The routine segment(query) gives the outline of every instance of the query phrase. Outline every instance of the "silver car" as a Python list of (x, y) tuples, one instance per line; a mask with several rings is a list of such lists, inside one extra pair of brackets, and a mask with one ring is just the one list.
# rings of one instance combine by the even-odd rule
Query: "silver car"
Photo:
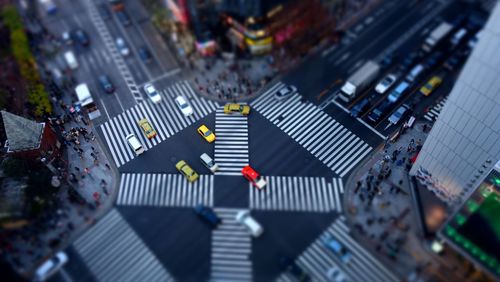
[(292, 85), (287, 85), (289, 86), (284, 87), (279, 90), (275, 92), (274, 97), (277, 100), (284, 100), (286, 99), (296, 92), (297, 92), (297, 88), (296, 87)]

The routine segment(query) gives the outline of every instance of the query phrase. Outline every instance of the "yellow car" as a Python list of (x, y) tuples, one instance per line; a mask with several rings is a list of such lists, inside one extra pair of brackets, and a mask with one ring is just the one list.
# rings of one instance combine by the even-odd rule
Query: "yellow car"
[(138, 124), (140, 128), (141, 128), (145, 136), (149, 139), (150, 139), (154, 138), (157, 134), (155, 130), (152, 126), (147, 119), (142, 119), (138, 121)]
[(216, 138), (214, 133), (208, 129), (208, 127), (204, 125), (202, 125), (197, 129), (198, 133), (208, 142), (211, 143), (216, 140), (214, 139)]
[(425, 85), (421, 87), (420, 92), (422, 94), (425, 96), (429, 96), (442, 82), (442, 78), (437, 76), (433, 76)]
[(199, 177), (199, 176), (184, 160), (180, 160), (176, 165), (176, 169), (182, 174), (184, 175), (189, 182), (195, 182)]
[(238, 104), (232, 103), (234, 104), (226, 104), (224, 107), (224, 113), (226, 114), (239, 113), (243, 115), (248, 115), (250, 112), (250, 106), (243, 104)]

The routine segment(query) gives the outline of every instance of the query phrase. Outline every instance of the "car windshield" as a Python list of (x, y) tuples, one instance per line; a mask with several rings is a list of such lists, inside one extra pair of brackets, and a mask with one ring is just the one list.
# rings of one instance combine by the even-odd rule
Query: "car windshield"
[(209, 130), (207, 130), (204, 134), (205, 137), (207, 137), (213, 133)]
[(179, 106), (183, 109), (187, 108), (188, 106), (188, 104), (186, 103), (179, 103)]
[(391, 79), (393, 78), (387, 77), (383, 80), (382, 85), (387, 86), (391, 84), (393, 80)]
[(425, 86), (425, 88), (430, 89), (434, 88), (432, 87), (434, 86), (430, 83), (427, 83)]

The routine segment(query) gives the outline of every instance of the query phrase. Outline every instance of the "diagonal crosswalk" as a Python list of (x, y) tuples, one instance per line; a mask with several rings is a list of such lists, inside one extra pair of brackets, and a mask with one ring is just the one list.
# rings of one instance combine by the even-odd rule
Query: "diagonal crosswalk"
[(273, 94), (286, 86), (279, 82), (270, 88), (258, 98), (251, 103), (251, 106), (301, 145), (339, 176), (343, 177), (373, 149), (369, 145), (330, 116), (311, 103), (302, 100), (301, 94), (296, 93), (284, 101), (279, 101), (274, 99)]
[(252, 262), (250, 258), (251, 252), (251, 240), (250, 235), (243, 225), (236, 221), (235, 216), (241, 209), (227, 208), (215, 208), (214, 210), (222, 220), (222, 224), (219, 225), (218, 228), (213, 230), (212, 235), (211, 281), (252, 281)]
[(214, 174), (219, 175), (234, 175), (241, 176), (241, 169), (248, 164), (249, 160), (248, 139), (248, 117), (234, 114), (230, 115), (224, 115), (223, 108), (219, 108), (216, 112), (215, 130), (217, 137), (215, 141), (214, 160), (219, 166), (219, 170)]
[[(341, 269), (344, 274), (348, 277), (348, 281), (375, 282), (393, 282), (400, 281), (397, 276), (390, 271), (372, 255), (354, 240), (349, 234), (350, 230), (346, 225), (344, 216), (341, 216), (322, 234), (294, 261), (310, 276), (312, 281), (330, 281), (327, 275), (328, 270), (334, 267)], [(326, 247), (324, 242), (325, 238), (333, 238), (341, 243), (352, 255), (351, 260), (347, 263), (343, 263), (333, 251)], [(297, 281), (288, 273), (283, 273), (278, 277), (277, 281)]]
[(214, 175), (200, 175), (199, 179), (193, 183), (189, 183), (183, 175), (179, 174), (152, 174), (126, 173), (122, 175), (116, 203), (118, 205), (132, 206), (185, 207), (193, 207), (198, 204), (202, 204), (206, 206), (213, 206), (214, 192)]
[(432, 122), (436, 121), (447, 99), (447, 97), (440, 99), (438, 103), (431, 108), (425, 113), (424, 118)]
[[(162, 97), (162, 101), (157, 104), (152, 103), (149, 99), (132, 107), (99, 126), (98, 130), (101, 134), (111, 153), (113, 159), (118, 167), (119, 167), (133, 159), (135, 154), (125, 141), (125, 137), (131, 133), (134, 133), (146, 150), (153, 147), (212, 112), (218, 107), (217, 103), (205, 99), (196, 95), (190, 85), (185, 81), (174, 84), (168, 88), (158, 91)], [(194, 114), (186, 118), (178, 108), (174, 100), (178, 96), (184, 96), (190, 103), (194, 110)], [(157, 131), (157, 136), (151, 139), (147, 139), (137, 124), (138, 120), (146, 118)]]
[(249, 203), (251, 209), (260, 210), (300, 211), (305, 212), (329, 212), (333, 211), (342, 212), (341, 197), (343, 193), (343, 185), (340, 178), (335, 178), (331, 181), (326, 178), (320, 177), (306, 177), (270, 176), (266, 179), (268, 182), (267, 187), (261, 190), (257, 189), (249, 183)]
[(74, 248), (88, 267), (95, 277), (97, 281), (175, 281), (161, 263), (135, 232), (122, 217), (116, 209), (112, 209), (109, 213), (100, 220), (90, 229), (80, 237), (73, 244)]

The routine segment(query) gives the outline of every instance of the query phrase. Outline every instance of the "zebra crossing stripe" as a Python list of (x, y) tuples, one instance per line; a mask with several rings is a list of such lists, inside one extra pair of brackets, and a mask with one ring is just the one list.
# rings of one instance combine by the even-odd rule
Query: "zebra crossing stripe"
[(335, 211), (342, 212), (341, 200), (340, 198), (343, 193), (343, 188), (337, 184), (342, 182), (339, 178), (327, 179), (320, 177), (309, 177), (267, 176), (266, 179), (268, 183), (267, 187), (261, 190), (254, 188), (249, 182), (249, 199), (250, 209), (257, 210), (277, 210), (311, 212), (321, 212), (325, 213)]
[[(218, 107), (217, 103), (207, 100), (196, 95), (187, 82), (179, 82), (169, 87), (161, 90), (159, 92), (163, 99), (160, 103), (155, 104), (148, 100), (138, 104), (130, 108), (109, 120), (98, 127), (110, 152), (118, 168), (119, 167), (135, 158), (136, 156), (126, 143), (125, 138), (128, 134), (133, 133), (140, 141), (146, 149), (150, 149), (212, 112)], [(189, 117), (185, 117), (177, 107), (174, 100), (178, 95), (187, 97), (194, 109), (194, 114)], [(146, 137), (137, 123), (141, 118), (146, 118), (157, 132), (157, 137), (150, 139)]]
[(214, 186), (213, 175), (201, 175), (197, 182), (191, 183), (188, 182), (183, 175), (177, 174), (173, 175), (169, 174), (147, 174), (128, 173), (123, 174), (120, 182), (116, 205), (125, 206), (164, 206), (187, 207), (192, 207), (198, 204), (202, 204), (209, 206), (213, 206), (213, 196)]
[[(279, 82), (274, 85), (262, 94), (261, 96), (251, 103), (252, 107), (297, 142), (339, 176), (343, 177), (373, 149), (360, 138), (354, 134), (316, 106), (306, 101), (303, 101), (300, 94), (296, 93), (284, 101), (277, 101), (271, 95), (276, 91), (286, 87), (283, 83)], [(312, 191), (313, 195), (320, 192)]]
[(154, 277), (156, 281), (173, 281), (172, 277), (162, 265), (156, 257), (135, 232), (121, 216), (116, 209), (113, 209), (73, 243), (74, 248), (88, 268), (95, 277), (97, 281), (109, 281), (113, 280), (120, 281), (128, 280), (133, 281), (150, 281), (149, 278)]
[(250, 260), (251, 250), (251, 240), (250, 235), (244, 226), (243, 226), (235, 220), (235, 215), (241, 210), (232, 208), (215, 208), (214, 210), (223, 221), (218, 228), (212, 231), (212, 239), (211, 268), (210, 281), (252, 281), (252, 261)]

